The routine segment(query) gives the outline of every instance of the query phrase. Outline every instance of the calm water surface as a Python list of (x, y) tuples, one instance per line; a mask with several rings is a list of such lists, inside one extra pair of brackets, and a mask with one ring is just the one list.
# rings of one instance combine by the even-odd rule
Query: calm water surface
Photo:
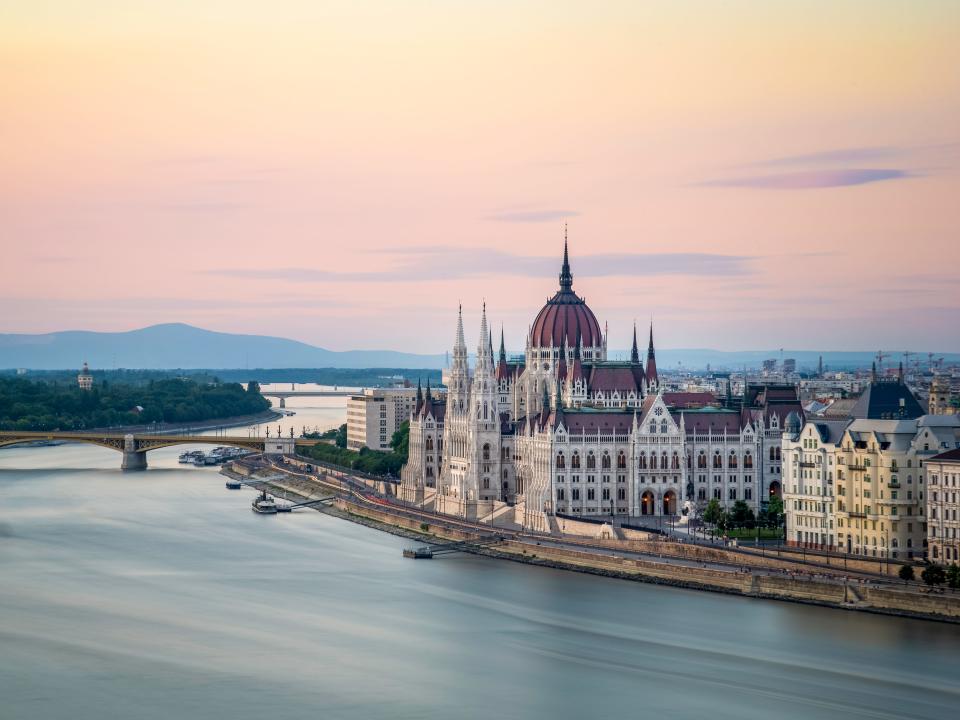
[[(215, 470), (177, 465), (180, 448), (151, 452), (146, 473), (121, 474), (117, 453), (88, 446), (0, 450), (0, 719), (13, 718), (523, 718), (662, 717), (679, 718), (955, 718), (960, 704), (960, 627), (649, 586), (462, 556), (421, 562), (401, 558), (404, 540), (311, 511), (273, 517), (255, 516), (249, 509), (252, 491), (227, 491)], [(335, 400), (318, 409), (304, 405), (282, 425), (330, 426), (342, 421), (343, 402)]]

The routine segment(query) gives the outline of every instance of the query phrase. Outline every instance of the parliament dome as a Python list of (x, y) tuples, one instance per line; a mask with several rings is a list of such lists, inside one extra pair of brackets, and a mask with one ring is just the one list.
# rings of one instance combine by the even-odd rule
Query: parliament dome
[(559, 278), (560, 286), (558, 291), (537, 314), (531, 330), (531, 346), (536, 347), (575, 347), (579, 335), (582, 347), (598, 347), (602, 345), (602, 333), (598, 322), (594, 314), (583, 300), (573, 290), (567, 247), (565, 243), (563, 264)]

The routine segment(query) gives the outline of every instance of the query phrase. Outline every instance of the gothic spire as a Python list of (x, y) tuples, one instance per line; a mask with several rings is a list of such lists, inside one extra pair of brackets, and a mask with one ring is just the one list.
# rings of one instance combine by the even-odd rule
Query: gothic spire
[(561, 290), (570, 290), (572, 287), (572, 275), (570, 269), (568, 250), (567, 230), (567, 226), (565, 222), (564, 231), (564, 254), (561, 272), (559, 278)]
[(637, 339), (636, 322), (634, 322), (633, 333), (633, 341), (631, 353), (631, 363), (635, 364), (639, 364), (640, 361), (639, 356)]
[(656, 383), (658, 384), (658, 374), (656, 364), (653, 337), (653, 328), (652, 321), (651, 319), (646, 371), (645, 375), (648, 385)]
[[(488, 333), (486, 313), (486, 305), (484, 300), (482, 311), (478, 345), (478, 355), (482, 356), (486, 354), (488, 347), (489, 338)], [(492, 348), (490, 353), (492, 356)]]
[(466, 351), (466, 347), (464, 335), (462, 312), (462, 303), (458, 307), (458, 316), (456, 337), (455, 346), (455, 350), (461, 350)]
[(427, 385), (426, 384), (425, 402), (429, 404), (432, 400), (430, 384), (429, 376), (428, 378)]
[(506, 362), (506, 358), (504, 338), (504, 334), (503, 327), (501, 327), (501, 341), (499, 351), (499, 362), (505, 364)]
[(416, 396), (416, 403), (418, 407), (421, 405), (423, 398), (421, 383), (421, 380), (418, 376), (418, 382)]

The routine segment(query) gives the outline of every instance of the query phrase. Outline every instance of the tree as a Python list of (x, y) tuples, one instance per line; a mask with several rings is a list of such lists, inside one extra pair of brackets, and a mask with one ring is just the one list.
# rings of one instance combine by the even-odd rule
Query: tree
[(914, 580), (915, 576), (914, 569), (912, 565), (908, 565), (904, 564), (906, 565), (901, 566), (898, 573), (900, 579), (904, 580), (905, 583)]
[(782, 498), (778, 495), (773, 495), (769, 500), (766, 511), (766, 523), (768, 527), (779, 528), (782, 523), (782, 519), (784, 514)]
[(347, 448), (347, 426), (344, 422), (338, 429), (335, 439), (335, 443), (337, 447), (342, 448)]
[(406, 463), (409, 453), (409, 421), (403, 421), (398, 430), (393, 433), (390, 443), (390, 446), (395, 454), (401, 458)]
[(960, 565), (955, 564), (951, 564), (946, 571), (946, 578), (949, 588), (956, 589), (960, 588)]
[(921, 574), (921, 579), (929, 586), (941, 585), (947, 580), (947, 575), (943, 567), (936, 564), (932, 564), (925, 568)]
[(716, 498), (712, 498), (708, 503), (703, 513), (703, 521), (709, 524), (718, 525), (725, 514), (719, 502)]
[(739, 528), (752, 528), (755, 524), (755, 517), (752, 510), (744, 500), (738, 500), (734, 504), (729, 519), (731, 526)]

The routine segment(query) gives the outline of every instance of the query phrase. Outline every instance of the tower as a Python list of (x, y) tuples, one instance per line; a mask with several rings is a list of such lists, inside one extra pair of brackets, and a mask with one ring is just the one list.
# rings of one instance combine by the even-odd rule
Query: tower
[(645, 378), (648, 391), (652, 390), (655, 391), (659, 388), (659, 379), (656, 364), (653, 334), (653, 325), (651, 320), (650, 326), (649, 339), (647, 358), (646, 371)]
[(468, 452), (469, 460), (465, 479), (464, 498), (467, 504), (466, 513), (468, 517), (475, 516), (476, 502), (499, 499), (499, 487), (500, 427), (497, 403), (497, 391), (492, 340), (487, 321), (485, 302), (482, 313), (475, 367), (471, 385), (469, 409)]

